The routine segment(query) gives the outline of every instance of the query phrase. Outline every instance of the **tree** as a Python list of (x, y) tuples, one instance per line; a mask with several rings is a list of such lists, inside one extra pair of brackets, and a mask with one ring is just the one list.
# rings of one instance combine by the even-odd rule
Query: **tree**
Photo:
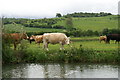
[(73, 29), (73, 25), (72, 18), (71, 17), (67, 17), (66, 20), (66, 24), (65, 22), (66, 28), (66, 29), (71, 30)]
[(57, 12), (56, 17), (62, 17), (62, 16), (59, 12), (58, 14)]

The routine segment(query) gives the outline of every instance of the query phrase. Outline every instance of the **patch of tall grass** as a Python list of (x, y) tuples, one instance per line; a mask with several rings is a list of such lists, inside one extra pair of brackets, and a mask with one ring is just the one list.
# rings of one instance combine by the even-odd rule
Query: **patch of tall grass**
[(31, 50), (27, 51), (24, 53), (24, 57), (22, 61), (27, 62), (63, 62), (67, 63), (72, 62), (80, 62), (85, 63), (83, 62), (98, 63), (117, 63), (119, 59), (118, 54), (116, 50), (110, 51), (98, 51), (93, 49), (87, 48), (83, 48), (81, 44), (79, 48), (73, 47), (72, 47), (68, 50), (69, 49), (65, 50), (51, 50), (47, 51), (43, 50), (35, 50), (37, 51)]
[[(14, 51), (11, 46), (11, 43), (5, 43), (3, 40), (3, 62), (6, 63), (12, 63), (29, 62), (37, 62), (35, 63), (44, 62), (63, 62), (67, 63), (74, 62), (89, 63), (87, 62), (94, 63), (117, 63), (120, 59), (119, 54), (118, 56), (118, 52), (120, 52), (120, 51), (116, 49), (117, 50), (97, 50), (92, 48), (88, 48), (83, 45), (85, 44), (78, 44), (77, 48), (76, 46), (75, 46), (67, 48), (64, 50), (60, 50), (56, 48), (57, 49), (51, 49), (48, 51), (47, 51), (42, 48), (38, 48), (34, 45), (33, 44), (29, 44), (27, 40), (23, 40), (20, 42), (22, 43), (17, 46), (17, 50)], [(57, 45), (55, 46), (51, 46), (54, 47), (59, 46)], [(31, 45), (33, 46), (30, 46)]]

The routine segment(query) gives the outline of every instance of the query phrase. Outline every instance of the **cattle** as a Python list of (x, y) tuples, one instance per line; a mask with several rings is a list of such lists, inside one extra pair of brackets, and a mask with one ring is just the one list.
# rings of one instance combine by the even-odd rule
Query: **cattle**
[(30, 44), (34, 41), (35, 41), (33, 36), (35, 35), (33, 35), (29, 37), (29, 40)]
[(54, 44), (55, 44), (59, 43), (61, 46), (60, 50), (63, 50), (64, 49), (64, 45), (67, 44), (69, 45), (70, 43), (70, 37), (68, 37), (63, 33), (44, 33), (43, 36), (43, 46), (47, 51), (48, 49), (48, 45), (49, 43)]
[(114, 43), (118, 42), (119, 44), (120, 38), (120, 34), (110, 34), (106, 35), (107, 38), (106, 43), (110, 43), (110, 40), (115, 40), (116, 42)]
[(106, 42), (107, 38), (106, 36), (100, 36), (99, 40), (101, 44), (101, 40), (102, 41)]
[(25, 39), (29, 39), (29, 38), (26, 33), (3, 33), (3, 38), (6, 40), (11, 40), (11, 41), (14, 45), (14, 50), (16, 50), (17, 44), (18, 44), (22, 41), (21, 40)]
[(43, 35), (35, 35), (37, 36), (32, 35), (30, 38), (30, 44), (32, 39), (32, 42), (34, 40), (36, 44), (37, 42), (39, 46), (41, 42), (42, 44), (43, 40)]

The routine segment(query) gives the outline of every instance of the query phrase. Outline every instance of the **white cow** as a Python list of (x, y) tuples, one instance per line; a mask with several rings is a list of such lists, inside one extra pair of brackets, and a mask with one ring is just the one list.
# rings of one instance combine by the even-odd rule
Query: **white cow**
[(60, 50), (65, 49), (63, 48), (64, 44), (70, 44), (70, 37), (68, 37), (63, 33), (44, 33), (43, 36), (43, 44), (45, 49), (48, 50), (48, 45), (49, 43), (54, 44), (55, 44), (59, 43), (61, 46)]

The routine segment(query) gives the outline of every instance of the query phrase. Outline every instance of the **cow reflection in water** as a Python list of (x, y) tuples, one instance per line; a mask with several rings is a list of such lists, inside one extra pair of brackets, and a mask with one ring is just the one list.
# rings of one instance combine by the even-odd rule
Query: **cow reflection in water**
[(21, 40), (25, 39), (29, 39), (29, 38), (26, 33), (3, 33), (3, 36), (4, 40), (11, 40), (11, 41), (14, 45), (14, 50), (16, 50), (17, 46), (21, 41)]

